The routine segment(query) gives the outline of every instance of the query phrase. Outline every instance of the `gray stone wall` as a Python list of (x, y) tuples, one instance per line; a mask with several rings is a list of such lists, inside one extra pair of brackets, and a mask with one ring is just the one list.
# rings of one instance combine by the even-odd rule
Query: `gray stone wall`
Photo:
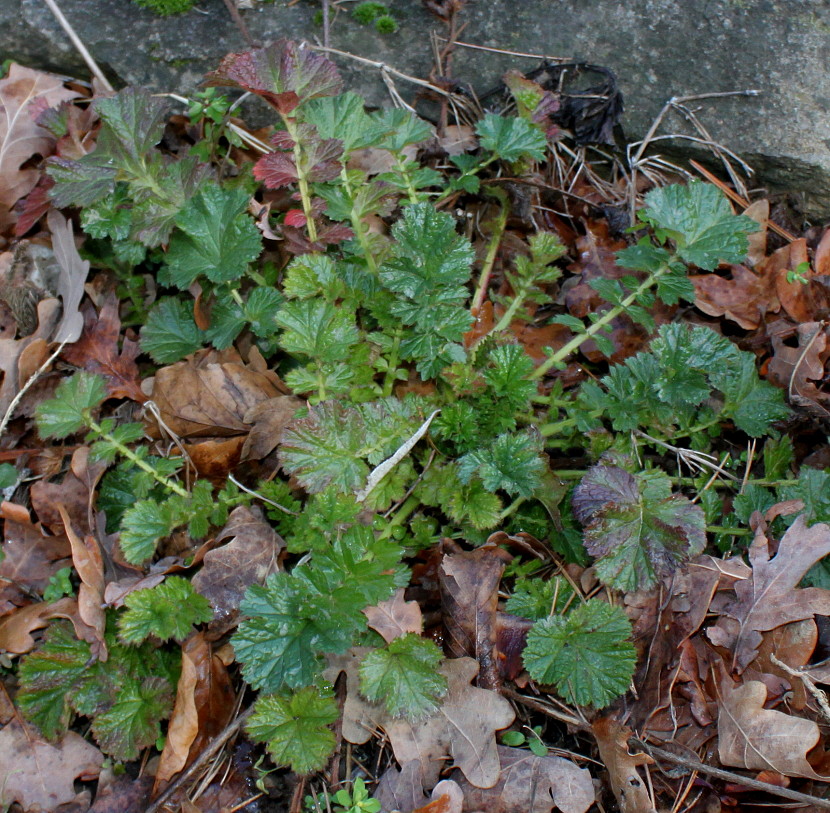
[[(481, 45), (578, 59), (610, 67), (616, 72), (626, 100), (624, 126), (630, 137), (641, 136), (670, 96), (754, 88), (763, 92), (758, 98), (732, 98), (701, 103), (700, 116), (715, 138), (744, 156), (761, 171), (759, 182), (800, 193), (806, 211), (818, 220), (830, 214), (830, 0), (481, 0), (469, 6), (463, 39)], [(126, 0), (60, 0), (61, 8), (96, 58), (117, 82), (142, 84), (158, 90), (188, 91), (226, 52), (245, 49), (244, 43), (221, 0), (205, 0), (187, 14), (162, 19)], [(402, 25), (396, 34), (382, 36), (341, 14), (332, 28), (332, 46), (385, 62), (415, 76), (426, 76), (430, 67), (429, 31), (443, 28), (416, 0), (387, 0)], [(0, 57), (86, 77), (86, 69), (42, 0), (0, 0)], [(292, 6), (278, 0), (241, 12), (253, 36), (263, 43), (281, 36), (303, 39), (322, 35), (311, 21), (320, 3), (304, 0)], [(534, 61), (459, 48), (453, 63), (455, 77), (470, 81), (479, 91), (493, 86), (506, 68), (532, 69)], [(376, 104), (386, 103), (387, 94), (376, 70), (338, 59), (349, 85)], [(413, 95), (415, 88), (398, 82), (403, 95)]]

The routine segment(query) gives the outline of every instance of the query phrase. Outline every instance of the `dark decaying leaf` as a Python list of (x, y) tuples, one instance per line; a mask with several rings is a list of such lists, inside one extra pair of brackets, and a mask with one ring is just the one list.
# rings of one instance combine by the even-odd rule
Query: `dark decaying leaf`
[(182, 669), (178, 684), (175, 703), (168, 727), (168, 732), (156, 777), (156, 787), (165, 783), (194, 760), (211, 739), (222, 730), (232, 715), (234, 707), (234, 693), (226, 666), (214, 652), (212, 644), (207, 641), (203, 633), (194, 633), (184, 643), (182, 649)]
[(183, 437), (222, 437), (247, 434), (249, 427), (242, 419), (254, 405), (279, 395), (277, 376), (268, 372), (260, 372), (251, 364), (244, 364), (236, 351), (231, 349), (224, 351), (201, 350), (187, 360), (161, 369), (156, 373), (152, 396), (170, 430)]
[(827, 781), (827, 777), (820, 776), (807, 760), (806, 756), (820, 740), (819, 728), (815, 721), (794, 716), (779, 710), (765, 708), (768, 690), (762, 681), (749, 680), (737, 685), (721, 667), (719, 689), (718, 754), (722, 764), (747, 769), (768, 770), (787, 776), (798, 776)]
[(633, 732), (611, 716), (597, 719), (592, 725), (592, 731), (598, 746), (601, 760), (608, 771), (610, 785), (620, 809), (624, 813), (656, 813), (649, 794), (647, 781), (636, 769), (641, 766), (652, 764), (654, 759), (643, 753), (631, 753), (627, 744)]
[(4, 687), (0, 687), (0, 763), (3, 767), (3, 780), (0, 784), (0, 805), (7, 810), (17, 801), (25, 811), (51, 811), (64, 804), (72, 802), (76, 797), (75, 780), (89, 781), (98, 778), (104, 759), (103, 754), (76, 732), (67, 732), (54, 743), (46, 742), (31, 725), (22, 720), (14, 710)]
[(114, 398), (128, 398), (139, 403), (145, 402), (147, 397), (140, 388), (140, 377), (136, 359), (140, 352), (138, 343), (124, 336), (119, 353), (118, 346), (121, 329), (121, 321), (118, 314), (119, 303), (114, 291), (105, 296), (97, 315), (93, 306), (87, 302), (81, 309), (84, 320), (83, 332), (78, 340), (64, 348), (62, 356), (71, 364), (104, 377), (109, 395)]
[(6, 503), (3, 507), (5, 541), (0, 549), (5, 554), (0, 564), (0, 616), (12, 611), (19, 605), (30, 603), (32, 596), (40, 595), (51, 577), (56, 571), (71, 564), (71, 550), (69, 542), (65, 535), (49, 536), (45, 535), (40, 525), (31, 522), (24, 508)]
[(214, 612), (214, 622), (227, 622), (236, 617), (240, 603), (248, 587), (253, 584), (263, 584), (268, 576), (279, 569), (279, 557), (286, 544), (265, 520), (259, 508), (240, 506), (232, 511), (225, 526), (215, 537), (218, 544), (228, 539), (232, 541), (205, 554), (202, 568), (192, 579), (193, 587), (210, 601)]
[(440, 579), (446, 647), (449, 654), (454, 657), (471, 656), (480, 663), (478, 686), (489, 689), (497, 689), (500, 683), (496, 645), (496, 616), (499, 586), (505, 566), (513, 558), (506, 551), (494, 545), (485, 545), (470, 552), (462, 552), (445, 556), (440, 571)]

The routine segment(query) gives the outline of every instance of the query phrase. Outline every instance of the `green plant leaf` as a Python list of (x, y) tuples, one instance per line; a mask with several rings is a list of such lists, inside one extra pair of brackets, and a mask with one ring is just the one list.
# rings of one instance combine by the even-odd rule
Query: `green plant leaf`
[(430, 125), (407, 110), (399, 108), (391, 108), (375, 115), (381, 127), (385, 132), (385, 136), (376, 146), (390, 151), (397, 154), (401, 152), (405, 146), (422, 142), (431, 137), (433, 129)]
[(201, 348), (205, 340), (205, 334), (196, 326), (191, 309), (186, 302), (170, 297), (165, 297), (158, 301), (149, 315), (146, 323), (141, 330), (141, 349), (150, 355), (156, 363), (163, 364), (173, 363)]
[(740, 351), (738, 359), (728, 367), (723, 366), (712, 368), (711, 373), (711, 384), (726, 397), (721, 414), (732, 419), (737, 427), (752, 437), (762, 437), (770, 433), (771, 423), (787, 418), (791, 414), (784, 398), (784, 392), (779, 388), (759, 378), (754, 354)]
[[(136, 758), (138, 748), (154, 743), (159, 720), (169, 715), (172, 708), (173, 686), (177, 678), (172, 655), (151, 645), (125, 646), (118, 642), (112, 624), (108, 625), (105, 639), (108, 651), (108, 661), (94, 660), (89, 643), (75, 639), (71, 623), (60, 620), (51, 624), (43, 643), (21, 661), (18, 675), (20, 687), (16, 700), (23, 714), (50, 739), (58, 738), (66, 729), (76, 713), (93, 718), (93, 731), (99, 718), (119, 706), (112, 716), (104, 718), (101, 747), (115, 758), (123, 760)], [(147, 737), (135, 738), (136, 728), (120, 731), (117, 724), (110, 726), (109, 719), (125, 716), (128, 723), (131, 710), (140, 715), (146, 725)]]
[(541, 457), (541, 441), (527, 433), (502, 434), (492, 442), (489, 447), (469, 452), (458, 460), (458, 471), (461, 482), (468, 483), (474, 474), (479, 474), (486, 489), (493, 492), (503, 489), (513, 496), (529, 497), (540, 484), (545, 465)]
[(249, 264), (259, 256), (262, 246), (260, 233), (250, 216), (245, 213), (249, 197), (243, 189), (227, 189), (214, 185), (207, 185), (188, 201), (176, 218), (177, 231), (173, 234), (166, 257), (167, 270), (165, 280), (185, 291), (197, 277), (203, 276), (215, 283), (238, 281), (245, 273)]
[(160, 721), (170, 716), (173, 708), (173, 695), (169, 681), (162, 677), (146, 677), (139, 683), (130, 681), (121, 689), (115, 702), (108, 708), (95, 716), (92, 731), (101, 749), (118, 760), (127, 762), (136, 759), (142, 749), (155, 744), (161, 735)]
[(284, 430), (279, 451), (280, 460), (285, 470), (295, 476), (302, 485), (312, 493), (319, 492), (331, 484), (343, 493), (356, 493), (364, 485), (369, 472), (367, 461), (374, 466), (393, 454), (416, 430), (422, 421), (414, 402), (404, 403), (392, 398), (348, 408), (337, 401), (327, 401), (310, 408), (308, 416), (294, 421)]
[(330, 694), (324, 694), (315, 687), (306, 687), (297, 691), (259, 697), (256, 701), (253, 712), (246, 724), (247, 733), (254, 741), (264, 743), (275, 764), (279, 766), (287, 766), (300, 775), (322, 770), (335, 745), (335, 736), (330, 727), (339, 716), (339, 710), (336, 702)]
[(631, 625), (621, 608), (614, 607), (598, 599), (592, 599), (575, 608), (567, 617), (552, 616), (536, 622), (528, 634), (526, 647), (523, 653), (523, 661), (532, 678), (544, 684), (555, 685), (558, 692), (567, 702), (603, 708), (627, 690), (636, 664), (636, 651), (632, 643), (627, 640), (631, 633)]
[(493, 152), (503, 161), (514, 162), (526, 156), (540, 161), (544, 158), (547, 142), (544, 133), (535, 125), (525, 119), (517, 117), (506, 117), (489, 113), (476, 126), (476, 131), (479, 136), (481, 146), (485, 149)]
[(673, 239), (677, 245), (678, 254), (685, 261), (706, 270), (714, 270), (720, 262), (738, 263), (743, 260), (748, 249), (747, 235), (760, 229), (757, 222), (746, 216), (734, 216), (728, 201), (721, 191), (714, 185), (694, 181), (685, 186), (676, 184), (651, 190), (645, 197), (645, 207), (639, 214), (640, 218)]
[(196, 592), (188, 580), (177, 576), (168, 576), (164, 582), (151, 588), (134, 591), (125, 597), (124, 604), (128, 609), (118, 617), (118, 629), (121, 640), (129, 644), (139, 644), (152, 635), (163, 641), (173, 639), (180, 642), (189, 634), (194, 624), (209, 622), (214, 616), (209, 600)]
[(134, 564), (141, 564), (152, 556), (159, 540), (168, 536), (178, 527), (189, 521), (189, 513), (183, 500), (177, 495), (171, 495), (163, 503), (153, 499), (141, 500), (125, 511), (122, 520), (119, 544), (127, 562)]
[(505, 607), (506, 612), (536, 621), (546, 618), (554, 614), (561, 614), (569, 604), (573, 601), (574, 591), (571, 585), (564, 578), (556, 577), (545, 581), (527, 578), (517, 582), (513, 593), (507, 601)]
[(345, 157), (355, 150), (373, 146), (386, 132), (382, 122), (366, 113), (364, 108), (366, 100), (351, 91), (337, 95), (310, 100), (303, 108), (303, 120), (315, 126), (320, 137), (324, 139), (338, 138), (342, 143)]
[(356, 325), (354, 313), (345, 308), (315, 298), (285, 302), (274, 317), (276, 324), (284, 330), (280, 338), (280, 344), (285, 351), (293, 355), (305, 356), (319, 363), (331, 363), (345, 360), (349, 357), (352, 346), (359, 342), (360, 334)]
[[(365, 627), (365, 618), (359, 612), (366, 604), (342, 583), (333, 591), (343, 603), (337, 607), (334, 595), (321, 592), (319, 585), (309, 578), (307, 569), (297, 573), (298, 568), (290, 575), (282, 573), (270, 576), (264, 586), (254, 585), (250, 587), (241, 606), (241, 611), (249, 617), (240, 624), (232, 642), (246, 680), (252, 687), (272, 692), (287, 686), (295, 688), (311, 684), (320, 673), (322, 666), (320, 654), (324, 652), (342, 652), (350, 646), (355, 634)], [(327, 580), (322, 578), (323, 585), (328, 586)]]
[(380, 279), (384, 286), (397, 297), (390, 307), (390, 315), (411, 328), (400, 347), (401, 357), (417, 361), (418, 372), (426, 378), (435, 376), (444, 366), (464, 358), (464, 352), (459, 343), (470, 326), (472, 317), (462, 306), (468, 296), (465, 284), (469, 278), (473, 252), (470, 242), (456, 233), (452, 217), (427, 203), (410, 205), (405, 209), (403, 218), (391, 229), (394, 240), (390, 257), (381, 268)]
[(436, 670), (442, 659), (442, 653), (435, 643), (415, 633), (407, 633), (366, 654), (362, 660), (359, 669), (361, 694), (372, 702), (384, 704), (388, 712), (394, 717), (404, 716), (413, 721), (429, 716), (437, 710), (447, 690), (446, 678)]
[(105, 380), (100, 376), (82, 371), (69, 378), (62, 381), (55, 392), (55, 397), (40, 404), (36, 410), (35, 417), (40, 435), (45, 438), (62, 439), (83, 429), (87, 426), (89, 411), (97, 407), (107, 396)]
[(310, 408), (308, 417), (295, 420), (284, 431), (279, 453), (281, 463), (286, 470), (296, 476), (302, 485), (313, 493), (323, 490), (326, 486), (333, 485), (343, 492), (355, 492), (364, 484), (370, 470), (363, 458), (365, 424), (358, 409), (345, 407), (336, 401), (329, 401)]
[(703, 551), (706, 543), (704, 515), (702, 509), (683, 496), (671, 493), (671, 480), (660, 471), (634, 475), (619, 466), (600, 463), (589, 470), (574, 491), (573, 506), (576, 517), (585, 526), (584, 541), (586, 550), (597, 559), (596, 565), (597, 575), (602, 582), (619, 590), (628, 591), (650, 588), (660, 577), (672, 574), (680, 564)]

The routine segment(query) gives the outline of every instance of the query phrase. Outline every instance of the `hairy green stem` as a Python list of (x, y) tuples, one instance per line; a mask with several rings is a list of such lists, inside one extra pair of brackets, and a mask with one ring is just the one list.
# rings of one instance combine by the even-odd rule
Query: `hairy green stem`
[(526, 501), (526, 497), (519, 497), (499, 513), (499, 521), (502, 522), (510, 516)]
[(154, 478), (157, 482), (178, 495), (185, 498), (190, 498), (190, 493), (176, 482), (158, 473), (148, 462), (137, 455), (130, 449), (115, 439), (111, 434), (104, 432), (100, 424), (88, 417), (86, 426), (105, 440), (124, 457)]
[[(500, 211), (494, 221), (494, 227), (479, 277), (476, 292), (471, 305), (471, 310), (474, 314), (478, 314), (486, 296), (489, 282), (496, 257), (506, 226), (508, 210), (504, 193), (499, 190), (493, 190), (499, 192), (498, 197), (500, 205)], [(503, 329), (504, 316), (494, 331)], [(515, 299), (510, 308), (516, 305)], [(521, 306), (521, 299), (517, 305)]]
[(396, 167), (406, 182), (406, 189), (409, 201), (414, 204), (419, 202), (419, 197), (417, 191), (414, 186), (412, 181), (412, 177), (406, 166), (406, 158), (402, 159), (398, 154), (393, 154), (396, 162)]
[(370, 244), (367, 228), (355, 206), (354, 201), (354, 193), (351, 185), (349, 181), (346, 167), (344, 166), (341, 171), (341, 180), (351, 202), (352, 200), (350, 211), (350, 220), (357, 239), (361, 248), (369, 270), (376, 276), (378, 275), (379, 267), (376, 259), (370, 249)]
[(307, 174), (303, 165), (303, 154), (298, 132), (296, 119), (284, 115), (283, 120), (290, 136), (294, 143), (293, 153), (298, 179), (298, 185), (305, 217), (309, 240), (313, 243), (317, 241), (316, 225), (313, 218), (310, 189)]
[(710, 525), (706, 525), (706, 531), (712, 533), (718, 533), (741, 536), (748, 536), (754, 533), (750, 528), (732, 528), (724, 526)]
[(388, 367), (384, 377), (382, 397), (388, 397), (392, 395), (399, 358), (399, 352), (401, 341), (403, 334), (403, 326), (396, 328), (394, 336), (393, 343), (390, 355), (388, 359)]
[(638, 298), (656, 284), (658, 280), (670, 270), (670, 265), (667, 263), (648, 277), (630, 294), (618, 305), (608, 310), (582, 333), (577, 334), (574, 338), (554, 353), (533, 372), (532, 378), (539, 378), (543, 376), (553, 367), (561, 363), (571, 354), (628, 308), (636, 302)]

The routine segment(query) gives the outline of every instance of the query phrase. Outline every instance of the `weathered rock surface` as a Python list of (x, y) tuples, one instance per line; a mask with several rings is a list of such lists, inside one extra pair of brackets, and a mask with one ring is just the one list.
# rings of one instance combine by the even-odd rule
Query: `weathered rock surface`
[[(670, 96), (749, 89), (761, 90), (761, 96), (718, 99), (700, 102), (700, 117), (715, 139), (741, 154), (759, 171), (759, 181), (776, 190), (798, 191), (805, 210), (816, 218), (830, 217), (830, 0), (602, 0), (489, 0), (469, 6), (463, 40), (481, 45), (588, 61), (614, 69), (626, 98), (625, 129), (630, 138), (641, 136)], [(184, 15), (162, 19), (126, 0), (60, 0), (63, 11), (98, 62), (119, 82), (143, 84), (158, 90), (188, 91), (228, 52), (246, 47), (221, 0), (206, 0)], [(388, 64), (414, 76), (426, 76), (430, 67), (429, 30), (443, 33), (441, 24), (414, 0), (388, 0), (402, 26), (396, 34), (381, 36), (340, 13), (332, 27), (332, 45)], [(85, 67), (42, 0), (0, 0), (0, 57), (76, 75), (87, 75)], [(241, 12), (254, 38), (263, 43), (282, 36), (301, 39), (321, 36), (311, 20), (320, 3), (304, 0), (291, 6), (281, 0)], [(480, 91), (493, 86), (506, 68), (533, 69), (535, 61), (460, 48), (453, 60), (454, 76), (470, 82)], [(384, 103), (388, 96), (377, 69), (338, 59), (349, 87), (363, 93), (373, 103)], [(401, 94), (411, 99), (416, 87), (396, 79)]]

